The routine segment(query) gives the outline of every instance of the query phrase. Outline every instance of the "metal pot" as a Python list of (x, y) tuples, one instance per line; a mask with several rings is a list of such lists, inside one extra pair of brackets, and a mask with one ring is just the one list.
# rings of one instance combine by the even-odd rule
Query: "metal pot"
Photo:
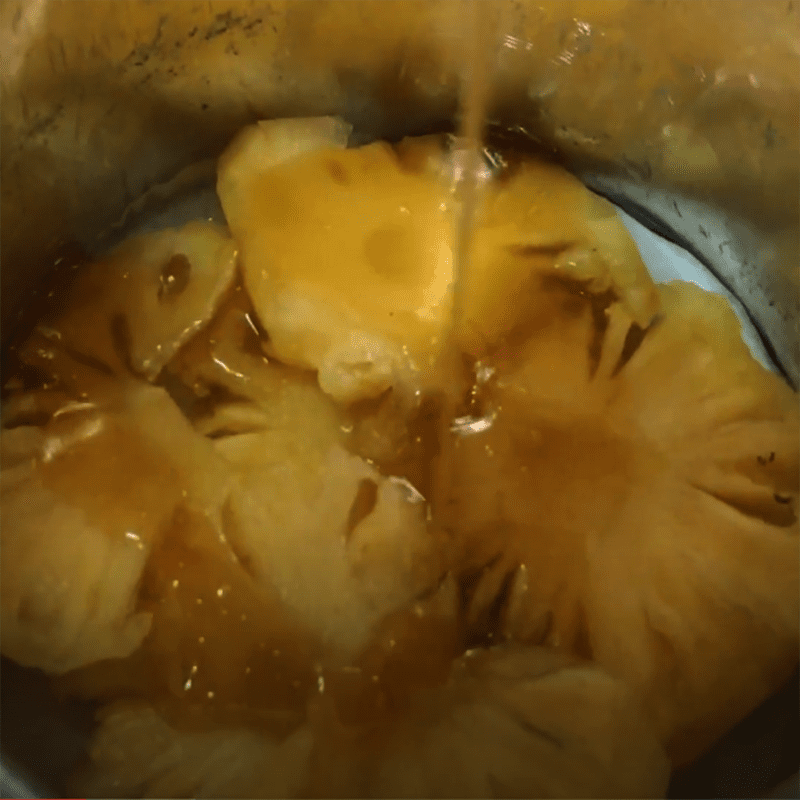
[[(457, 115), (469, 3), (459, 0), (395, 0), (383, 2), (217, 0), (206, 3), (177, 0), (5, 0), (0, 6), (2, 46), (2, 335), (7, 338), (31, 292), (69, 242), (96, 251), (130, 218), (156, 209), (164, 197), (201, 186), (208, 178), (207, 167), (239, 127), (262, 117), (337, 113), (351, 120), (362, 139), (399, 137), (452, 124)], [(489, 118), (498, 128), (551, 154), (650, 227), (691, 249), (743, 301), (784, 376), (796, 389), (800, 376), (800, 311), (798, 263), (800, 192), (800, 28), (794, 3), (783, 0), (733, 0), (727, 4), (612, 0), (497, 0), (492, 4), (496, 43)], [(27, 759), (25, 773), (3, 761), (3, 796), (36, 796), (36, 791), (54, 791), (52, 779), (80, 749), (81, 709), (71, 708), (70, 722), (45, 699), (40, 678), (3, 662), (3, 748), (29, 731), (42, 731), (25, 751), (40, 747), (43, 755)], [(53, 762), (60, 747), (63, 764)]]

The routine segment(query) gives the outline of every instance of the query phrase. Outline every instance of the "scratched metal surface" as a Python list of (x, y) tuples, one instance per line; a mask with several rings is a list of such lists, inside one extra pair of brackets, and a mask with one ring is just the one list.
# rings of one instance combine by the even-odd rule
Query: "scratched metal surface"
[(670, 194), (635, 181), (594, 174), (583, 176), (587, 184), (627, 210), (629, 217), (661, 235), (662, 241), (658, 246), (647, 244), (649, 258), (659, 260), (657, 253), (689, 252), (694, 259), (703, 265), (706, 276), (704, 286), (713, 290), (723, 289), (729, 299), (735, 298), (734, 308), (769, 354), (769, 358), (792, 386), (797, 390), (800, 379), (800, 349), (798, 343), (800, 328), (800, 292), (782, 275), (775, 275), (763, 268), (775, 256), (774, 244), (747, 221), (689, 196)]

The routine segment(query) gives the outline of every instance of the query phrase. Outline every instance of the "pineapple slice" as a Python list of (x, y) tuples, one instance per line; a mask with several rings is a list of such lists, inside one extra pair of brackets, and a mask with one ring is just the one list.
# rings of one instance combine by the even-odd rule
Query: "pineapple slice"
[(231, 493), (228, 539), (255, 579), (274, 588), (302, 625), (320, 640), (330, 663), (347, 664), (365, 647), (378, 622), (435, 586), (445, 568), (440, 545), (426, 522), (426, 504), (406, 481), (380, 475), (376, 469), (329, 439), (325, 450), (312, 409), (328, 399), (292, 385), (286, 387), (286, 401), (265, 430), (217, 439), (218, 451), (237, 467), (239, 477)]
[(447, 299), (451, 276), (450, 214), (440, 208), (446, 198), (435, 181), (402, 171), (390, 146), (379, 143), (355, 150), (322, 150), (262, 171), (259, 162), (238, 166), (240, 180), (233, 183), (221, 166), (218, 190), (231, 230), (242, 248), (246, 286), (270, 339), (270, 352), (287, 363), (319, 370), (320, 387), (338, 400), (347, 401), (378, 395), (396, 382), (398, 375), (411, 374), (431, 365), (420, 361), (420, 354), (435, 353), (435, 341), (447, 316)]
[[(296, 130), (296, 119), (259, 124), (241, 136), (250, 143), (262, 138), (262, 145), (242, 147), (237, 141), (219, 162), (218, 191), (230, 228), (241, 249), (246, 287), (269, 338), (268, 352), (286, 363), (317, 370), (320, 387), (338, 401), (349, 402), (377, 396), (392, 386), (413, 394), (437, 383), (440, 351), (450, 335), (455, 227), (459, 206), (453, 183), (453, 162), (438, 136), (404, 142), (396, 149), (381, 141), (356, 149), (341, 149), (341, 140), (303, 152), (272, 152), (282, 147), (284, 126)], [(643, 325), (657, 310), (657, 297), (633, 243), (611, 207), (558, 167), (536, 163), (485, 186), (469, 267), (464, 277), (463, 315), (456, 332), (461, 346), (473, 354), (492, 344), (516, 326), (529, 323), (538, 316), (526, 289), (532, 273), (553, 269), (588, 282), (593, 290), (615, 289)]]
[(178, 503), (187, 503), (211, 517), (218, 511), (225, 485), (213, 468), (214, 456), (211, 446), (196, 436), (163, 390), (144, 386), (126, 395), (124, 405), (67, 404), (42, 427), (20, 426), (2, 431), (2, 503), (4, 518), (2, 548), (2, 653), (24, 665), (59, 674), (100, 659), (125, 657), (138, 647), (150, 629), (151, 614), (137, 606), (138, 587), (149, 555)]
[(669, 778), (669, 763), (653, 731), (623, 682), (604, 673), (601, 669), (544, 648), (503, 647), (484, 651), (471, 651), (455, 661), (444, 685), (419, 691), (397, 716), (360, 728), (340, 724), (333, 714), (323, 736), (319, 734), (312, 763), (312, 796), (440, 798), (531, 797), (662, 797)]
[(312, 738), (308, 728), (301, 728), (282, 741), (250, 729), (219, 728), (211, 731), (187, 732), (174, 729), (152, 707), (120, 704), (103, 709), (90, 750), (91, 765), (72, 782), (76, 795), (91, 797), (133, 797), (156, 798), (183, 797), (214, 798), (244, 797), (259, 798), (283, 798), (296, 796), (299, 788), (307, 779)]
[(465, 564), (472, 570), (487, 565), (468, 612), (471, 623), (480, 628), (499, 589), (511, 579), (502, 626), (504, 634), (527, 642), (541, 642), (594, 659), (636, 689), (676, 764), (692, 760), (780, 685), (797, 663), (800, 592), (797, 567), (798, 411), (796, 394), (753, 360), (741, 338), (739, 322), (725, 301), (688, 283), (662, 286), (663, 320), (643, 330), (620, 304), (556, 291), (548, 301), (563, 310), (515, 352), (498, 352), (494, 380), (483, 399), (492, 425), (459, 438), (454, 457), (453, 523), (463, 540)]
[(587, 190), (578, 180), (557, 166), (545, 162), (525, 161), (504, 181), (487, 187), (477, 216), (467, 268), (464, 273), (462, 320), (457, 322), (463, 349), (480, 358), (520, 332), (552, 325), (552, 306), (539, 290), (542, 281), (571, 281), (593, 295), (612, 294), (639, 325), (647, 326), (659, 309), (658, 294), (634, 243), (611, 203)]
[(207, 223), (193, 222), (176, 231), (171, 229), (131, 238), (97, 262), (79, 268), (63, 303), (37, 326), (27, 341), (17, 348), (17, 355), (24, 364), (37, 368), (47, 376), (47, 381), (75, 394), (91, 394), (98, 384), (106, 385), (109, 377), (129, 377), (133, 374), (153, 380), (182, 345), (211, 319), (224, 292), (233, 281), (236, 264), (236, 247), (223, 228)]

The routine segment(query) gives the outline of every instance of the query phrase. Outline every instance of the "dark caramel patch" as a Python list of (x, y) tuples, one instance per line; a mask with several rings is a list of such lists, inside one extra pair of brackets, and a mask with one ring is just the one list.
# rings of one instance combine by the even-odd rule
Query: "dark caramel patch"
[(129, 321), (122, 313), (113, 315), (109, 323), (109, 330), (115, 354), (121, 363), (133, 374), (137, 371), (133, 369), (132, 360), (132, 339)]
[(378, 494), (378, 485), (372, 479), (364, 479), (359, 482), (358, 488), (349, 512), (344, 534), (349, 537), (359, 524), (370, 515), (376, 506)]
[(330, 175), (335, 183), (342, 186), (347, 186), (350, 182), (350, 178), (346, 169), (342, 163), (334, 159), (331, 159), (326, 162), (326, 167)]
[(627, 333), (619, 360), (612, 373), (612, 377), (618, 375), (630, 360), (645, 340), (646, 336), (653, 326), (643, 328), (636, 323), (632, 323)]
[(163, 267), (159, 276), (158, 300), (162, 303), (173, 301), (185, 291), (191, 278), (191, 263), (185, 254), (174, 254)]

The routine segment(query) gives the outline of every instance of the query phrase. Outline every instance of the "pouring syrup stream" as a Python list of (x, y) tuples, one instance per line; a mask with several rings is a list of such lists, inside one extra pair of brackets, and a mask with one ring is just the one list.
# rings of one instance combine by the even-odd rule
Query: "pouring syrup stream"
[(466, 53), (460, 99), (461, 114), (458, 149), (459, 162), (456, 167), (454, 193), (456, 216), (454, 233), (452, 299), (450, 319), (438, 366), (439, 373), (448, 378), (443, 384), (454, 389), (445, 393), (441, 419), (440, 450), (434, 475), (432, 507), (441, 527), (446, 531), (448, 527), (448, 499), (451, 495), (453, 454), (457, 441), (451, 427), (468, 388), (465, 384), (464, 369), (458, 344), (458, 332), (464, 323), (463, 297), (465, 276), (468, 272), (475, 217), (480, 201), (482, 185), (482, 146), (497, 37), (496, 9), (493, 3), (465, 0), (461, 5), (463, 12)]

